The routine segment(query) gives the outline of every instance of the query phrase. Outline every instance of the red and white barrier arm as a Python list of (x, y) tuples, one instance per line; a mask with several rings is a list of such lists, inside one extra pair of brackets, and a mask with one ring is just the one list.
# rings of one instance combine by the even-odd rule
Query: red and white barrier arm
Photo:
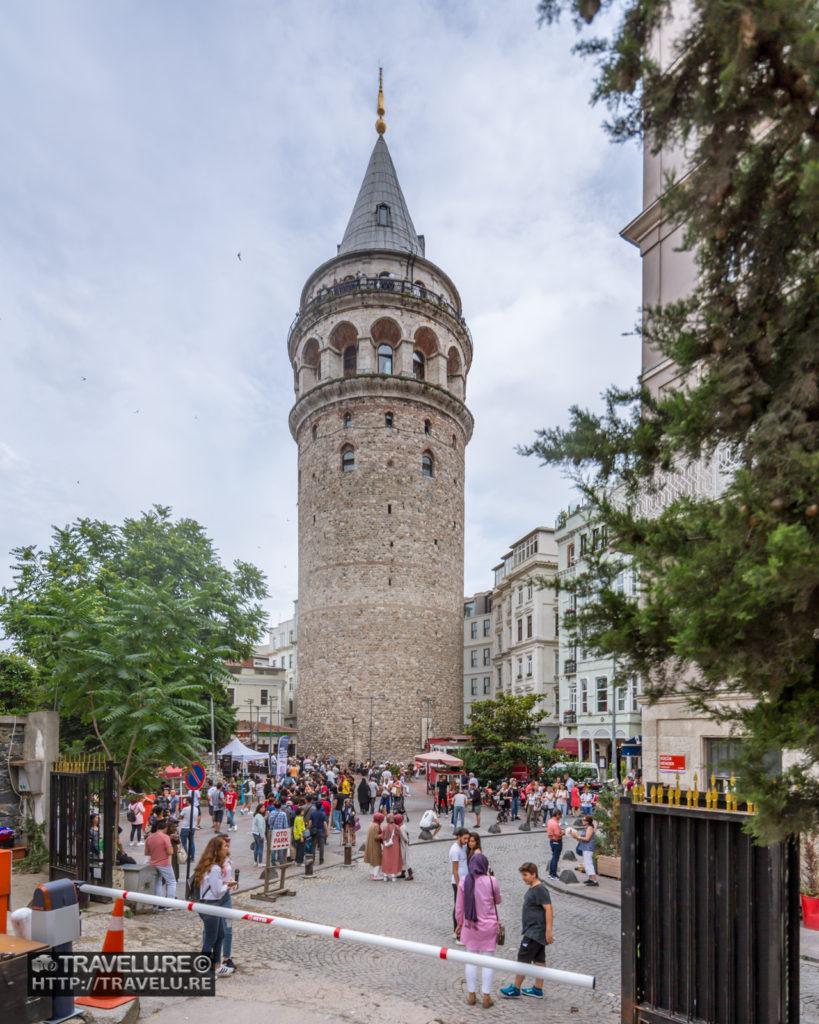
[(448, 961), (500, 970), (591, 989), (595, 987), (595, 976), (581, 974), (512, 961), (501, 957), (489, 956), (460, 949), (454, 949), (337, 927), (243, 911), (239, 909), (215, 906), (209, 903), (196, 903), (143, 893), (124, 891), (82, 882), (78, 887), (84, 893), (115, 898), (121, 897), (130, 901), (231, 919), (266, 924), (299, 932), (432, 957)]

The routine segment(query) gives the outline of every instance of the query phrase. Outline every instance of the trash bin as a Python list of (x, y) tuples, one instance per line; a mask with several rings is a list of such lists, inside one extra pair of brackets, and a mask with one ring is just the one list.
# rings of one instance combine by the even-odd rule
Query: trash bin
[[(149, 864), (138, 864), (136, 865), (123, 865), (122, 869), (124, 877), (124, 888), (126, 892), (145, 893), (155, 895), (155, 885), (157, 874), (155, 867)], [(132, 902), (126, 899), (126, 904), (136, 913), (152, 913), (154, 908), (150, 905), (139, 902)]]

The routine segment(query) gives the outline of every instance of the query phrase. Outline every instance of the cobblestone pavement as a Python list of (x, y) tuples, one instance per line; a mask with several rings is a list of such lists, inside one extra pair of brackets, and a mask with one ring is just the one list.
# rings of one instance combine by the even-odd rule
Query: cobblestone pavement
[[(246, 1024), (267, 1019), (272, 1010), (286, 1007), (291, 1024), (317, 1024), (321, 1021), (402, 1022), (409, 1024), (462, 1024), (484, 1011), (466, 1005), (463, 966), (434, 959), (280, 930), (260, 924), (234, 923), (233, 958), (240, 967), (234, 976), (219, 982), (216, 1000), (143, 1000), (143, 1014), (161, 1024), (194, 1020), (199, 1024), (216, 1024), (225, 1013), (223, 996), (230, 1000), (232, 1016)], [(363, 862), (345, 869), (334, 855), (312, 880), (297, 876), (287, 882), (298, 895), (267, 904), (240, 892), (233, 905), (250, 911), (351, 928), (446, 946), (453, 945), (447, 854), (452, 833), (445, 824), (442, 842), (416, 843), (417, 825), (412, 825), (414, 882), (373, 883)], [(493, 986), (497, 1019), (545, 1022), (576, 1020), (585, 1024), (615, 1024), (619, 1018), (619, 978), (620, 908), (594, 901), (572, 887), (572, 893), (553, 890), (555, 944), (547, 950), (547, 966), (596, 975), (597, 989), (593, 992), (547, 981), (545, 1000), (519, 999), (512, 1009), (497, 991), (512, 975), (497, 970)], [(500, 919), (507, 925), (507, 945), (498, 950), (499, 957), (516, 957), (524, 888), (517, 870), (522, 861), (535, 860), (545, 875), (547, 844), (544, 832), (519, 833), (514, 825), (500, 836), (486, 836), (482, 844), (501, 886)], [(197, 916), (184, 912), (138, 915), (125, 922), (125, 949), (199, 949), (201, 925)], [(819, 1024), (819, 964), (803, 960), (801, 974), (802, 1024)], [(107, 911), (83, 914), (83, 938), (76, 948), (99, 949), (108, 919)]]

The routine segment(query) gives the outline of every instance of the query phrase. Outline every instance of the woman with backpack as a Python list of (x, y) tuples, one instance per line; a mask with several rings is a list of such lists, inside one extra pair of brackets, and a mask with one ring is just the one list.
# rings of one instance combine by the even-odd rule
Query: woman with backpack
[[(145, 807), (139, 794), (129, 805), (126, 817), (131, 826), (129, 846), (143, 845), (142, 836), (143, 819), (145, 811)], [(134, 840), (136, 835), (136, 843)]]
[[(227, 856), (228, 848), (224, 836), (218, 835), (210, 839), (194, 872), (194, 890), (196, 902), (219, 906), (226, 894), (237, 887), (236, 881), (226, 881), (223, 870)], [(201, 917), (204, 925), (202, 954), (210, 956), (217, 977), (227, 976), (233, 973), (234, 968), (221, 963), (223, 945), (225, 934), (225, 918), (203, 913)]]

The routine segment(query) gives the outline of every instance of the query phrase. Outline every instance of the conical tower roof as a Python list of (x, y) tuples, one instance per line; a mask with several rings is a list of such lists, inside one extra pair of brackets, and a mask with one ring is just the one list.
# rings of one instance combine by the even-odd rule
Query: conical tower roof
[(353, 210), (338, 251), (339, 255), (362, 250), (380, 249), (424, 255), (424, 240), (416, 232), (403, 195), (390, 154), (383, 136), (379, 133)]

